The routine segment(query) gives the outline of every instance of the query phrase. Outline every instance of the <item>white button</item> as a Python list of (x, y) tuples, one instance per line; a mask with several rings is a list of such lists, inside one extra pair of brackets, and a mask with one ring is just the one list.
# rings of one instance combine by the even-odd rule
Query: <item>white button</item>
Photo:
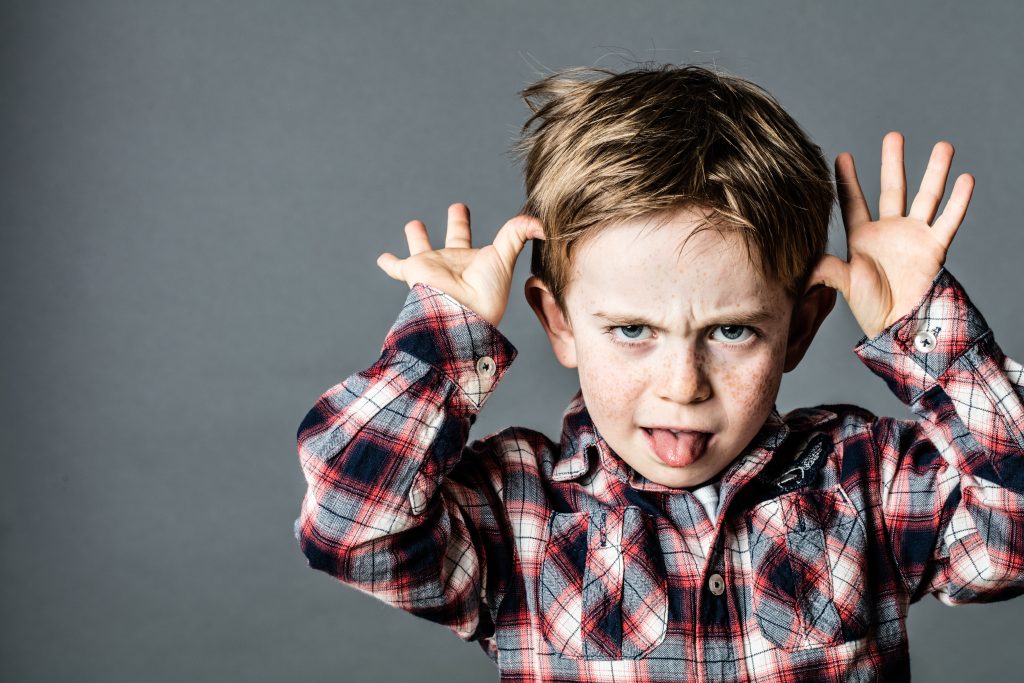
[(484, 376), (489, 377), (494, 375), (496, 370), (496, 365), (493, 359), (489, 356), (484, 356), (479, 358), (476, 364), (476, 369), (478, 373)]
[(725, 589), (725, 585), (723, 577), (720, 574), (716, 573), (710, 576), (708, 583), (709, 588), (714, 595), (721, 595)]
[(918, 351), (925, 353), (932, 351), (936, 345), (936, 338), (929, 330), (921, 330), (915, 335), (914, 344)]

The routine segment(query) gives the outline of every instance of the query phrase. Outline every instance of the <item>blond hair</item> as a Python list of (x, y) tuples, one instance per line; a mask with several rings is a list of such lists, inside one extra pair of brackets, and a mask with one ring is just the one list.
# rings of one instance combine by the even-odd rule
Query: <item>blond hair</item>
[(650, 215), (659, 226), (679, 208), (700, 207), (706, 219), (691, 235), (709, 228), (740, 231), (749, 257), (765, 277), (780, 282), (791, 297), (801, 294), (811, 270), (827, 249), (829, 223), (835, 196), (830, 167), (818, 146), (765, 89), (737, 76), (696, 65), (675, 65), (645, 66), (618, 73), (600, 67), (573, 67), (553, 73), (518, 92), (532, 112), (511, 150), (524, 162), (525, 202), (519, 212), (539, 218), (545, 228), (546, 241), (532, 241), (531, 271), (547, 285), (565, 315), (564, 295), (570, 279), (572, 249), (610, 224)]

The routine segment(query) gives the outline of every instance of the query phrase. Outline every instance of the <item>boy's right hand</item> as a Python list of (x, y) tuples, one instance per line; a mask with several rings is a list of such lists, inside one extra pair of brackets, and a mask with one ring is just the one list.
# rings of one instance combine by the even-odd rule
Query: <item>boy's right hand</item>
[(529, 239), (544, 239), (543, 227), (538, 219), (523, 215), (512, 218), (498, 231), (493, 243), (478, 249), (472, 248), (468, 206), (457, 202), (448, 207), (448, 221), (445, 249), (432, 250), (425, 225), (420, 220), (412, 220), (404, 226), (410, 253), (409, 257), (400, 259), (388, 252), (381, 254), (376, 261), (378, 266), (394, 279), (406, 282), (411, 290), (415, 283), (424, 283), (445, 292), (495, 326), (500, 322), (507, 305), (515, 263), (519, 254)]

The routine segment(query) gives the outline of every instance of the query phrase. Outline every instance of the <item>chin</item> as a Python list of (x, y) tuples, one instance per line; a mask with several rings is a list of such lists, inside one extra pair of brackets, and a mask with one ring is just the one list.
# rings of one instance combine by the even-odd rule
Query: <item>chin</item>
[(662, 485), (674, 488), (685, 488), (695, 486), (710, 478), (709, 476), (702, 476), (695, 472), (685, 471), (672, 468), (666, 468), (663, 466), (657, 471), (652, 473), (652, 476), (645, 475), (648, 479)]
[(658, 478), (646, 477), (657, 483), (674, 488), (688, 488), (702, 485), (712, 480), (718, 475), (720, 471), (702, 471), (697, 468), (702, 463), (698, 462), (686, 468), (671, 468), (663, 465), (654, 473)]
[(705, 477), (698, 480), (686, 478), (665, 482), (664, 485), (674, 488), (680, 488), (678, 489), (696, 487), (700, 486), (711, 477)]

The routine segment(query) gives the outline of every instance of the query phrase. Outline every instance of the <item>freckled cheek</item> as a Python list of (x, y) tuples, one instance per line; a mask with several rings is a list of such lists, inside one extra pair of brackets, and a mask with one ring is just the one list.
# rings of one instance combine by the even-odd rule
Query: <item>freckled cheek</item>
[(645, 376), (634, 368), (625, 366), (611, 355), (603, 357), (592, 356), (585, 359), (586, 365), (581, 365), (580, 380), (588, 408), (594, 416), (604, 416), (608, 418), (628, 419), (632, 416), (636, 401), (643, 391), (645, 384)]
[(719, 391), (734, 410), (739, 411), (746, 417), (760, 416), (769, 412), (776, 398), (780, 372), (770, 358), (761, 362), (744, 365), (732, 365), (725, 369), (719, 377)]

